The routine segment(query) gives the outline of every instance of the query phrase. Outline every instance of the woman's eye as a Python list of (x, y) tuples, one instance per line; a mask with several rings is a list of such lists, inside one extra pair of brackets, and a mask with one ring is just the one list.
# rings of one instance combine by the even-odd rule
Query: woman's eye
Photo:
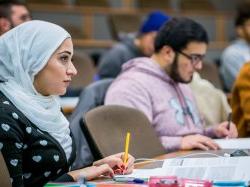
[(67, 62), (69, 58), (68, 56), (62, 56), (61, 59), (63, 62)]

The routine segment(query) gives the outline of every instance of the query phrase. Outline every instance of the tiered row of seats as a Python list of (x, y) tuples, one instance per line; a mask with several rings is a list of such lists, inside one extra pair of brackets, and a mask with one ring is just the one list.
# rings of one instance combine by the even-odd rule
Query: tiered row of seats
[[(120, 40), (124, 33), (135, 32), (138, 30), (140, 23), (146, 14), (151, 11), (157, 9), (164, 11), (173, 16), (185, 16), (196, 20), (204, 26), (208, 32), (211, 41), (208, 56), (212, 54), (217, 58), (221, 51), (234, 36), (233, 21), (233, 11), (221, 11), (215, 6), (211, 0), (181, 0), (177, 1), (165, 0), (156, 0), (152, 1), (146, 0), (122, 0), (118, 1), (104, 0), (26, 0), (32, 12), (35, 19), (41, 19), (51, 21), (61, 25), (69, 31), (73, 37), (74, 46), (81, 50), (90, 49), (94, 50), (99, 49), (106, 49), (111, 47), (116, 41)], [(73, 82), (73, 87), (77, 87), (80, 85), (85, 86), (92, 82), (95, 71), (91, 60), (87, 60), (80, 55), (75, 56), (75, 63), (79, 71), (78, 76), (75, 80), (76, 85)], [(209, 61), (214, 61), (213, 57), (210, 57)], [(177, 4), (173, 6), (173, 2), (177, 2)]]

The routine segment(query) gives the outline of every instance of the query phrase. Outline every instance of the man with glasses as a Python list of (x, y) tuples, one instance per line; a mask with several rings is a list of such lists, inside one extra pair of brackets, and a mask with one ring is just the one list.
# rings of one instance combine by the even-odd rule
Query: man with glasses
[(124, 64), (122, 72), (112, 84), (109, 88), (105, 100), (106, 105), (112, 104), (128, 106), (141, 110), (147, 116), (160, 139), (167, 151), (184, 150), (191, 149), (214, 150), (219, 149), (218, 145), (211, 138), (220, 138), (225, 137), (232, 138), (237, 137), (237, 129), (233, 123), (230, 124), (230, 128), (228, 128), (228, 122), (224, 122), (208, 128), (204, 128), (204, 121), (197, 108), (192, 91), (187, 84), (191, 82), (194, 72), (202, 68), (202, 61), (206, 52), (208, 43), (207, 33), (201, 25), (187, 18), (174, 18), (169, 21), (161, 28), (156, 37), (154, 46), (155, 50), (154, 54), (149, 58), (136, 58)]
[(9, 0), (8, 1), (4, 0), (2, 1), (0, 1), (0, 35), (1, 35), (6, 32), (20, 24), (27, 21), (31, 20), (31, 16), (28, 9), (27, 8), (24, 4), (17, 1), (13, 1)]

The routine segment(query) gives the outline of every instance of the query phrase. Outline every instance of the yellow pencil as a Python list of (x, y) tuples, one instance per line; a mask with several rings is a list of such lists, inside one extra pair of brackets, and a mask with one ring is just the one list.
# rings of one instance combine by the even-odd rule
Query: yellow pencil
[(130, 132), (127, 132), (126, 136), (125, 145), (125, 151), (123, 159), (124, 164), (126, 164), (128, 159), (128, 154), (130, 139)]

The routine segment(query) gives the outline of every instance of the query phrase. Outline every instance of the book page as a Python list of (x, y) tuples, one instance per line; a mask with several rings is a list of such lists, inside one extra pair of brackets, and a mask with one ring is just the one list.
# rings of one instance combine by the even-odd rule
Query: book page
[(163, 170), (169, 175), (174, 175), (183, 178), (197, 179), (218, 180), (228, 180), (226, 181), (235, 180), (249, 180), (250, 178), (249, 165), (250, 167), (250, 157), (219, 157), (215, 158), (196, 158), (174, 159), (169, 159), (165, 160), (163, 166)]
[(146, 179), (150, 177), (151, 176), (165, 176), (168, 174), (161, 168), (157, 168), (153, 169), (134, 169), (132, 174), (126, 175), (117, 175), (114, 177), (124, 177), (128, 178), (130, 177), (135, 178)]
[(163, 164), (162, 168), (148, 169), (135, 169), (132, 174), (128, 175), (118, 175), (114, 177), (126, 177), (141, 178), (145, 179), (151, 176), (176, 176), (180, 178), (199, 179), (221, 181), (250, 181), (250, 159), (249, 155), (244, 157), (221, 157), (199, 158), (182, 158), (166, 159)]

